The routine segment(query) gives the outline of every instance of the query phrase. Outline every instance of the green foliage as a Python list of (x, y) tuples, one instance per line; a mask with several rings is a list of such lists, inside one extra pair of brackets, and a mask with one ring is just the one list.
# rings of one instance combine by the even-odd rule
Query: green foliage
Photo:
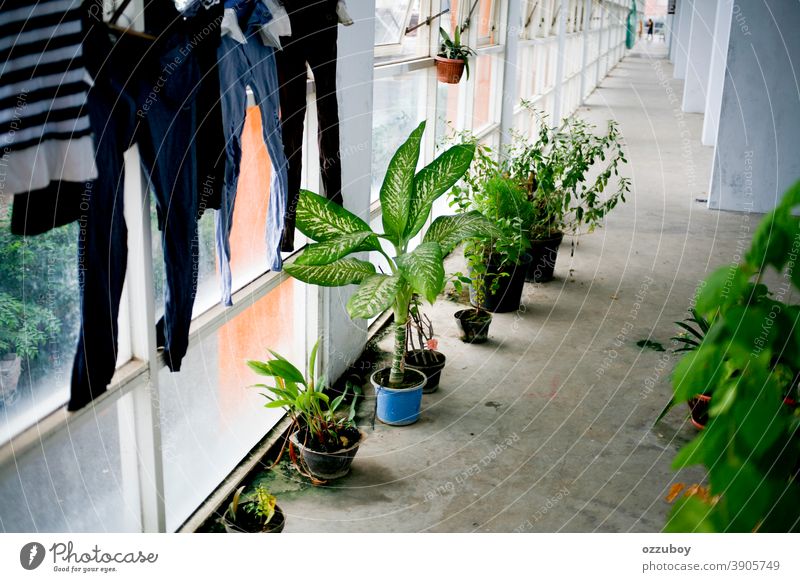
[[(453, 186), (465, 173), (472, 162), (475, 148), (473, 144), (457, 144), (448, 149), (420, 171), (416, 172), (422, 138), (426, 123), (422, 122), (399, 148), (390, 161), (380, 192), (384, 232), (376, 233), (362, 220), (346, 210), (311, 192), (301, 192), (297, 218), (297, 228), (316, 242), (308, 246), (293, 263), (284, 266), (288, 274), (304, 282), (324, 286), (361, 285), (346, 307), (352, 318), (369, 318), (391, 307), (394, 312), (394, 325), (405, 332), (412, 295), (416, 292), (432, 303), (444, 287), (443, 257), (465, 238), (493, 233), (496, 229), (477, 212), (461, 217), (439, 217), (423, 236), (423, 243), (410, 251), (410, 241), (419, 234), (430, 217), (433, 203)], [(402, 384), (405, 336), (401, 339), (396, 335), (390, 385)], [(347, 256), (361, 251), (379, 252), (389, 264), (392, 273), (378, 273), (373, 264)], [(394, 249), (391, 255), (380, 245), (379, 238), (386, 242)]]
[(340, 414), (339, 410), (347, 394), (347, 389), (339, 396), (331, 400), (323, 391), (324, 381), (317, 382), (315, 375), (316, 359), (319, 341), (314, 346), (309, 357), (308, 367), (305, 375), (285, 358), (276, 352), (269, 350), (273, 358), (267, 361), (250, 360), (246, 364), (258, 375), (273, 378), (275, 385), (257, 384), (250, 387), (267, 390), (261, 394), (269, 401), (263, 406), (267, 408), (284, 408), (298, 428), (306, 429), (310, 437), (322, 450), (342, 448), (348, 444), (341, 434), (343, 430), (354, 426), (357, 399), (354, 398), (347, 414)]
[[(709, 277), (697, 297), (697, 320), (710, 322), (699, 345), (685, 344), (692, 348), (678, 364), (673, 379), (676, 401), (684, 401), (699, 393), (713, 393), (708, 425), (696, 438), (680, 450), (672, 465), (677, 468), (701, 463), (708, 470), (709, 494), (682, 499), (673, 509), (666, 527), (667, 531), (696, 531), (775, 532), (800, 531), (800, 482), (800, 411), (789, 403), (797, 399), (797, 387), (800, 374), (800, 306), (782, 302), (798, 285), (796, 268), (800, 246), (800, 231), (795, 213), (800, 205), (800, 185), (799, 181), (787, 194), (779, 206), (761, 221), (743, 264), (718, 270)], [(780, 285), (771, 292), (761, 281), (767, 269), (775, 269), (780, 276)]]
[[(552, 128), (545, 116), (535, 111), (528, 102), (523, 101), (523, 106), (529, 109), (537, 118), (539, 126), (538, 137), (531, 142), (520, 136), (516, 136), (507, 154), (506, 168), (507, 174), (524, 186), (533, 209), (530, 231), (531, 240), (547, 239), (560, 232), (577, 233), (584, 227), (590, 232), (600, 225), (605, 216), (620, 202), (625, 202), (625, 194), (630, 190), (630, 179), (619, 175), (619, 166), (627, 162), (616, 122), (609, 120), (607, 130), (603, 135), (594, 135), (595, 127), (576, 117), (565, 120), (562, 128)], [(613, 176), (616, 180), (616, 190), (606, 197), (606, 189)]]
[(438, 52), (438, 56), (449, 59), (459, 59), (464, 61), (466, 76), (469, 80), (469, 57), (476, 54), (475, 51), (468, 46), (461, 43), (461, 26), (456, 26), (452, 39), (445, 30), (440, 27), (441, 44)]

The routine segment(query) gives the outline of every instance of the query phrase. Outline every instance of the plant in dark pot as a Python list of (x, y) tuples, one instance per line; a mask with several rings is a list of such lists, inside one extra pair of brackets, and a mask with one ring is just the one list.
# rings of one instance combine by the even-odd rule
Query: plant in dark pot
[(446, 356), (437, 350), (438, 342), (434, 335), (432, 322), (428, 316), (422, 313), (418, 295), (414, 294), (410, 307), (407, 333), (406, 362), (407, 367), (419, 370), (424, 373), (427, 379), (423, 392), (427, 394), (435, 392), (438, 388), (442, 371), (446, 363)]
[(455, 206), (462, 212), (478, 211), (492, 221), (497, 227), (496, 233), (471, 238), (465, 243), (464, 250), (470, 282), (470, 299), (473, 304), (489, 312), (508, 312), (517, 310), (520, 305), (526, 275), (531, 258), (527, 251), (530, 245), (528, 237), (529, 224), (532, 217), (532, 209), (528, 203), (524, 189), (513, 179), (504, 175), (497, 164), (491, 160), (483, 160), (483, 156), (490, 156), (490, 151), (481, 146), (478, 150), (478, 163), (465, 181), (465, 185), (453, 189), (451, 204)]
[[(619, 175), (619, 166), (627, 162), (616, 122), (608, 121), (607, 132), (596, 136), (594, 126), (578, 118), (565, 119), (561, 128), (552, 128), (546, 117), (534, 110), (527, 101), (522, 104), (536, 117), (539, 128), (536, 139), (531, 141), (516, 134), (506, 155), (505, 165), (507, 174), (524, 188), (531, 208), (528, 236), (531, 242), (530, 252), (532, 259), (528, 272), (527, 281), (544, 282), (553, 279), (557, 252), (565, 234), (577, 235), (584, 228), (589, 232), (600, 226), (605, 216), (620, 202), (625, 202), (625, 194), (630, 190), (630, 179)], [(606, 188), (614, 176), (617, 188), (610, 195), (606, 196)]]
[(232, 500), (225, 512), (219, 521), (227, 533), (279, 533), (283, 530), (285, 523), (285, 515), (278, 505), (275, 497), (262, 485), (258, 485), (250, 494), (242, 496), (245, 486), (239, 487), (234, 493)]
[(257, 374), (274, 379), (275, 385), (257, 384), (250, 387), (266, 390), (263, 394), (267, 399), (266, 408), (284, 408), (292, 420), (294, 432), (289, 437), (290, 456), (297, 469), (315, 483), (321, 483), (342, 477), (348, 473), (363, 436), (354, 423), (357, 399), (353, 398), (347, 413), (341, 413), (340, 409), (347, 396), (347, 390), (332, 400), (323, 392), (324, 381), (317, 382), (315, 366), (318, 347), (318, 342), (314, 346), (309, 357), (307, 372), (305, 375), (285, 358), (279, 354), (270, 350), (273, 359), (266, 361), (251, 360), (246, 363)]
[(438, 81), (448, 84), (455, 84), (459, 83), (465, 70), (468, 80), (469, 76), (469, 57), (475, 54), (474, 50), (467, 46), (461, 43), (461, 26), (456, 26), (452, 39), (443, 28), (440, 28), (441, 43), (438, 53), (434, 59), (436, 64)]
[[(297, 229), (316, 242), (307, 246), (294, 262), (285, 266), (286, 272), (300, 281), (323, 286), (360, 285), (346, 305), (351, 318), (371, 318), (391, 308), (393, 314), (394, 343), (391, 366), (374, 372), (371, 379), (377, 394), (377, 416), (382, 422), (395, 425), (411, 424), (418, 419), (425, 377), (420, 371), (405, 367), (406, 333), (413, 293), (433, 303), (444, 286), (444, 257), (466, 238), (492, 233), (496, 228), (478, 212), (436, 218), (425, 231), (420, 245), (410, 247), (428, 222), (434, 201), (447, 192), (468, 170), (474, 155), (474, 145), (458, 144), (450, 147), (420, 171), (415, 172), (426, 122), (422, 122), (399, 148), (390, 161), (380, 192), (383, 232), (375, 233), (366, 222), (343, 208), (313, 193), (301, 192), (297, 210)], [(378, 265), (388, 265), (388, 273), (378, 272), (374, 264), (348, 255), (370, 251), (383, 259)]]

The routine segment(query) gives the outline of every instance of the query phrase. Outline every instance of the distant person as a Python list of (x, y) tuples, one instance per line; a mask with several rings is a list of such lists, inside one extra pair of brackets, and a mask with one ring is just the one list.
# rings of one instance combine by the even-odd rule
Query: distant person
[(651, 17), (650, 19), (649, 17), (647, 24), (647, 38), (648, 42), (653, 40), (654, 28), (654, 22)]

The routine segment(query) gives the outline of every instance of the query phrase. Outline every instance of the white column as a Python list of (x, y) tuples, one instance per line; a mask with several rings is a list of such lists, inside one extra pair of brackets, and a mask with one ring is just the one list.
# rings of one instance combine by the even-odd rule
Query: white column
[(676, 0), (676, 6), (675, 13), (672, 17), (671, 23), (669, 48), (668, 53), (670, 62), (675, 64), (676, 50), (678, 43), (678, 39), (680, 23), (680, 14), (682, 7), (683, 0)]
[(509, 144), (511, 140), (511, 130), (514, 126), (514, 110), (516, 106), (517, 82), (519, 72), (519, 46), (520, 32), (523, 24), (522, 19), (521, 2), (509, 2), (505, 26), (505, 51), (503, 85), (503, 96), (501, 100), (501, 147)]
[(558, 13), (558, 36), (556, 72), (554, 95), (554, 105), (551, 123), (554, 127), (559, 127), (561, 123), (562, 103), (563, 99), (562, 90), (564, 78), (564, 63), (566, 47), (566, 26), (568, 6), (569, 0), (560, 0), (560, 9)]
[(592, 8), (592, 0), (584, 0), (582, 32), (582, 58), (580, 86), (580, 103), (583, 103), (587, 95), (587, 71), (590, 29)]
[[(678, 79), (684, 79), (686, 75), (687, 65), (687, 56), (689, 44), (690, 27), (693, 10), (693, 5), (696, 0), (682, 0), (680, 10), (680, 19), (675, 50), (674, 65), (674, 77)], [(697, 0), (701, 2), (706, 0)]]
[(710, 68), (704, 120), (702, 135), (702, 145), (715, 146), (721, 106), (729, 39), (731, 27), (733, 4), (733, 0), (719, 0), (717, 6)]
[(697, 113), (703, 113), (705, 109), (706, 98), (713, 41), (717, 0), (697, 0), (694, 5), (690, 28), (687, 71), (685, 79), (682, 108), (684, 112)]
[[(346, 208), (369, 222), (372, 133), (374, 34), (375, 0), (363, 0), (348, 3), (348, 10), (356, 23), (350, 27), (339, 27), (337, 77), (342, 158), (342, 189)], [(351, 320), (346, 311), (346, 303), (354, 291), (354, 286), (342, 288), (319, 288), (321, 330), (325, 333), (321, 357), (323, 366), (329, 378), (336, 379), (362, 351), (366, 341), (366, 322), (362, 320)], [(426, 130), (431, 133), (434, 129), (431, 123)]]
[(783, 0), (765, 0), (756, 4), (733, 4), (727, 63), (709, 200), (709, 207), (730, 210), (766, 212), (773, 208), (785, 192), (800, 176), (800, 159), (797, 142), (800, 131), (800, 90), (798, 86), (797, 64), (800, 60), (800, 14), (796, 3)]

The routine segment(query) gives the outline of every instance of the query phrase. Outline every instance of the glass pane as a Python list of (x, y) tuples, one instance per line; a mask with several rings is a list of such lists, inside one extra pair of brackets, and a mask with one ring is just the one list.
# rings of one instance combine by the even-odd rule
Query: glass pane
[[(377, 0), (375, 24), (376, 38), (375, 42), (376, 46), (375, 60), (376, 64), (428, 55), (427, 39), (431, 28), (424, 25), (406, 33), (407, 27), (412, 28), (418, 25), (420, 21), (420, 0), (397, 2), (393, 0)], [(439, 29), (434, 27), (434, 31)]]
[[(406, 29), (409, 6), (413, 0), (376, 0), (375, 25), (375, 45), (396, 44), (400, 43)], [(412, 3), (418, 5), (418, 0)]]
[(375, 79), (373, 87), (374, 95), (372, 163), (372, 201), (377, 200), (389, 161), (396, 150), (408, 137), (412, 130), (426, 117), (426, 98), (427, 70), (421, 70), (401, 75)]
[(71, 370), (80, 322), (77, 255), (78, 224), (74, 223), (37, 236), (15, 236), (10, 233), (11, 206), (6, 197), (0, 205), (0, 331), (0, 442), (5, 442), (12, 436), (68, 401)]
[(478, 15), (478, 31), (479, 45), (483, 46), (488, 45), (492, 45), (496, 43), (495, 5), (493, 0), (481, 0)]
[(246, 388), (265, 379), (252, 373), (244, 362), (248, 359), (265, 359), (270, 347), (300, 367), (305, 357), (305, 318), (306, 308), (304, 287), (290, 278), (211, 335), (192, 346), (183, 361), (181, 373), (170, 373), (165, 367), (160, 373), (162, 440), (168, 529), (175, 530), (190, 515), (282, 416), (282, 411), (262, 408), (265, 400), (258, 391)]
[(473, 127), (476, 131), (488, 124), (494, 121), (492, 112), (493, 98), (492, 75), (493, 77), (493, 57), (490, 55), (486, 55), (475, 58), (475, 73), (476, 77), (475, 84), (475, 95), (473, 117)]
[[(238, 290), (269, 270), (266, 256), (265, 229), (271, 177), (271, 162), (263, 141), (260, 111), (258, 107), (252, 107), (248, 109), (242, 137), (242, 156), (230, 242), (231, 248), (231, 268), (233, 276), (233, 289)], [(193, 311), (195, 317), (219, 302), (221, 296), (216, 259), (215, 234), (216, 211), (207, 209), (198, 224), (199, 246), (198, 269), (198, 286)], [(163, 313), (165, 271), (161, 238), (161, 234), (158, 230), (155, 202), (151, 206), (151, 227), (153, 239), (153, 256), (156, 310), (158, 317)]]
[[(135, 449), (131, 445), (133, 437), (132, 422), (121, 422), (120, 410), (130, 409), (129, 394), (116, 403), (103, 407), (84, 420), (81, 426), (63, 430), (6, 466), (0, 473), (0, 532), (135, 532), (141, 529)], [(125, 440), (121, 443), (120, 432)], [(130, 464), (123, 468), (123, 462)]]

